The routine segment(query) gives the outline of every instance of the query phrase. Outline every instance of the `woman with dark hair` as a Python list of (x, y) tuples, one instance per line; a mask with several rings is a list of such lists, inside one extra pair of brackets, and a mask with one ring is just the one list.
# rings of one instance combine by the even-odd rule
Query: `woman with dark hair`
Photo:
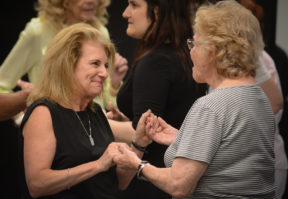
[[(129, 120), (125, 122), (119, 122), (115, 121), (110, 122), (112, 128), (121, 131), (121, 128), (127, 132), (127, 128), (122, 128), (125, 123), (133, 133), (142, 114), (149, 108), (157, 115), (162, 117), (174, 127), (179, 128), (193, 102), (205, 93), (204, 85), (201, 86), (196, 84), (192, 77), (192, 63), (189, 54), (189, 50), (186, 44), (186, 40), (192, 35), (191, 20), (190, 16), (193, 11), (193, 1), (189, 0), (129, 0), (129, 4), (123, 13), (123, 17), (127, 19), (128, 25), (126, 32), (129, 36), (139, 40), (135, 60), (130, 72), (120, 90), (117, 97), (117, 102), (119, 109), (123, 114), (117, 120), (124, 120), (124, 114)], [(148, 182), (140, 181), (134, 178), (128, 188), (123, 194), (123, 198), (169, 198), (169, 195), (165, 194)], [(144, 156), (145, 160), (148, 160), (159, 167), (164, 167), (163, 156), (167, 147), (153, 142), (145, 151), (149, 151)], [(141, 149), (141, 143), (132, 142), (132, 147)], [(131, 133), (131, 140), (135, 141)]]

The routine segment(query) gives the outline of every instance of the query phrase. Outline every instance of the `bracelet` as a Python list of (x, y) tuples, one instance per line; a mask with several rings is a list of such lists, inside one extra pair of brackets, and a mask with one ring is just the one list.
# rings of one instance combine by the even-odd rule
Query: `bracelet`
[(70, 188), (70, 168), (68, 168), (66, 169), (67, 173), (67, 190), (71, 189)]
[(137, 178), (140, 180), (149, 181), (145, 176), (144, 178), (142, 171), (144, 167), (148, 164), (151, 164), (147, 161), (141, 161), (138, 167), (137, 174)]
[(132, 145), (138, 150), (146, 154), (148, 153), (148, 150), (147, 152), (146, 147), (143, 147), (139, 145), (132, 141)]

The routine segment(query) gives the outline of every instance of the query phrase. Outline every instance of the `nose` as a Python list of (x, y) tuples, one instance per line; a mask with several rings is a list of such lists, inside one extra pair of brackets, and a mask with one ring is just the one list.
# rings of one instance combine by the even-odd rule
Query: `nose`
[(122, 17), (127, 19), (129, 17), (128, 13), (129, 5), (128, 5), (122, 14)]
[(98, 0), (86, 0), (85, 2), (86, 6), (92, 6), (97, 5)]
[(104, 79), (106, 79), (108, 76), (108, 72), (106, 67), (104, 66), (106, 65), (102, 65), (101, 68), (99, 75), (101, 77)]

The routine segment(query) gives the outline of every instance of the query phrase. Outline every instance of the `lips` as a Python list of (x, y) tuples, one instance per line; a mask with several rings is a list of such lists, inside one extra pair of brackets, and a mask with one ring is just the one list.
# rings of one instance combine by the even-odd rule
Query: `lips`
[(97, 84), (102, 85), (104, 83), (101, 81), (93, 81), (91, 82)]

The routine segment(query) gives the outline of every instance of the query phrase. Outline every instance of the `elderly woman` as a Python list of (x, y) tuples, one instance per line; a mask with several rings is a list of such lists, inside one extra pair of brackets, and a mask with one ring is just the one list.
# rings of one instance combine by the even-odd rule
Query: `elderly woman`
[[(107, 68), (113, 64), (114, 58), (114, 47), (110, 40), (93, 27), (87, 24), (80, 23), (64, 29), (57, 34), (47, 49), (39, 82), (28, 98), (28, 108), (21, 126), (21, 154), (24, 176), (22, 176), (22, 198), (48, 196), (52, 198), (102, 198), (117, 198), (118, 182), (121, 178), (119, 173), (115, 168), (112, 159), (115, 153), (119, 153), (118, 148), (119, 144), (113, 143), (114, 138), (107, 120), (100, 106), (92, 100), (102, 92), (104, 80), (108, 77)], [(120, 187), (124, 184), (119, 183)]]
[(197, 11), (194, 26), (195, 36), (188, 43), (190, 54), (194, 64), (193, 71), (193, 78), (198, 82), (207, 83), (213, 88), (212, 92), (196, 101), (188, 113), (179, 131), (173, 128), (160, 118), (156, 119), (151, 115), (147, 121), (146, 132), (138, 125), (137, 134), (142, 135), (148, 146), (149, 142), (147, 135), (158, 143), (170, 145), (165, 154), (164, 160), (167, 168), (158, 168), (140, 159), (126, 147), (121, 147), (121, 153), (113, 159), (117, 164), (137, 171), (137, 178), (148, 180), (158, 187), (176, 198), (274, 198), (275, 191), (274, 182), (274, 155), (273, 151), (274, 135), (274, 116), (269, 102), (263, 91), (254, 81), (255, 69), (259, 66), (258, 59), (263, 47), (261, 32), (257, 19), (246, 9), (234, 1), (228, 0), (216, 4), (203, 6)]

